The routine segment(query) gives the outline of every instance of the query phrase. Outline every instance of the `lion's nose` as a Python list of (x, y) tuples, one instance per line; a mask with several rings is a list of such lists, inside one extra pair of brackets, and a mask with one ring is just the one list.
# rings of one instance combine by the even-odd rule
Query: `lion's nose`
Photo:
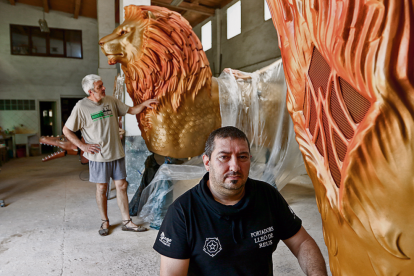
[(106, 43), (101, 39), (100, 41), (99, 39), (99, 45), (102, 46)]

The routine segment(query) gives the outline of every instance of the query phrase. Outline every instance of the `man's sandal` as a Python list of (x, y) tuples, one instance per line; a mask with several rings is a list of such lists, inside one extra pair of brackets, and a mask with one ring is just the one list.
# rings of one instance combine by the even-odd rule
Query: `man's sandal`
[(131, 227), (127, 227), (127, 224), (130, 222), (132, 222), (132, 219), (128, 219), (130, 220), (123, 220), (122, 231), (140, 232), (143, 232), (149, 230), (146, 228), (141, 226)]
[(109, 226), (109, 220), (101, 220), (103, 221), (100, 228), (99, 233), (102, 236), (107, 236), (109, 233), (109, 228), (104, 229), (103, 227), (104, 223), (108, 222), (108, 228)]

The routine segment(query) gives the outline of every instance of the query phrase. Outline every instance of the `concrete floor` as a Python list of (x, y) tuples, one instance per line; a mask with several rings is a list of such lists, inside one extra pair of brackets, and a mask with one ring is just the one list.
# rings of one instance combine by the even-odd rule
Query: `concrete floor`
[[(100, 220), (95, 201), (95, 184), (79, 179), (86, 173), (87, 167), (80, 164), (76, 155), (41, 163), (41, 157), (34, 157), (14, 159), (8, 162), (0, 170), (0, 199), (5, 200), (6, 207), (0, 209), (0, 275), (159, 275), (159, 255), (151, 248), (158, 232), (154, 229), (141, 233), (123, 232), (120, 227), (121, 219), (115, 198), (108, 202), (109, 216), (112, 225), (109, 236), (103, 237), (98, 235)], [(297, 215), (302, 218), (304, 227), (313, 237), (320, 247), (328, 264), (328, 255), (322, 233), (321, 219), (315, 203), (313, 186), (309, 184), (289, 184), (281, 191)], [(296, 259), (281, 242), (273, 256), (275, 275), (304, 275), (299, 266)], [(140, 222), (135, 217), (134, 222)]]

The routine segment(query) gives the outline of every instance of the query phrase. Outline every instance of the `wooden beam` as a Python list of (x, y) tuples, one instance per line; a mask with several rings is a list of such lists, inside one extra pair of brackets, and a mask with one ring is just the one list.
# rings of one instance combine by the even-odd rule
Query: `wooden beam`
[(179, 6), (183, 1), (184, 0), (172, 0), (170, 4), (170, 5), (175, 6)]
[(15, 0), (9, 0), (9, 1), (11, 5), (15, 5)]
[(120, 2), (119, 0), (115, 0), (115, 23), (120, 23), (120, 9), (119, 11), (120, 7)]
[(169, 8), (172, 8), (184, 10), (198, 13), (210, 16), (214, 16), (215, 12), (215, 10), (210, 8), (204, 7), (197, 4), (193, 4), (185, 2), (183, 2), (178, 6), (173, 6), (169, 4), (164, 3), (160, 1), (154, 0), (152, 0), (151, 3), (152, 4), (161, 6)]
[(226, 6), (227, 5), (233, 1), (231, 0), (223, 0), (220, 4), (220, 8), (222, 8)]
[(43, 0), (43, 4), (44, 12), (49, 13), (49, 7), (48, 0)]
[(74, 18), (77, 19), (79, 15), (81, 3), (81, 0), (76, 0), (75, 3), (75, 5)]

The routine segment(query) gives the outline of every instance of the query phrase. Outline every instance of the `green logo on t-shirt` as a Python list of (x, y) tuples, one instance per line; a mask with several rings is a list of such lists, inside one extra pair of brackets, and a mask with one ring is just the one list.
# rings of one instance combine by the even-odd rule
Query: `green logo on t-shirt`
[(113, 116), (112, 112), (109, 107), (109, 105), (105, 105), (107, 106), (104, 106), (102, 111), (95, 113), (91, 114), (91, 117), (93, 121), (99, 120), (102, 119)]

